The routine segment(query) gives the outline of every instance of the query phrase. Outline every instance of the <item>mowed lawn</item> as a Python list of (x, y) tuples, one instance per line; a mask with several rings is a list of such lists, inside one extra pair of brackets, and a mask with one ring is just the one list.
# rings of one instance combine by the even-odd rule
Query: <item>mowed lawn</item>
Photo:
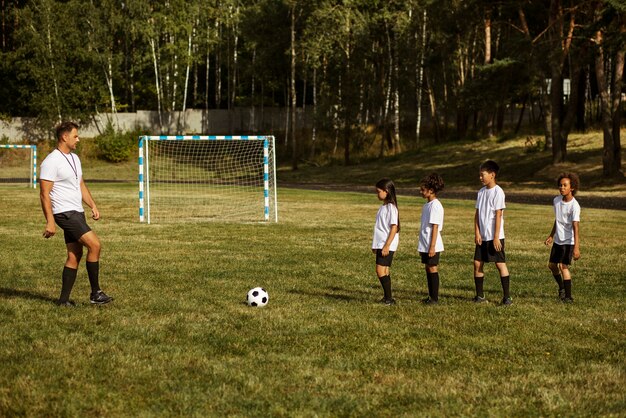
[[(546, 205), (509, 204), (505, 212), (506, 243), (514, 306), (502, 307), (499, 281), (494, 265), (487, 265), (485, 288), (489, 304), (473, 305), (473, 202), (441, 198), (446, 212), (443, 237), (446, 248), (441, 260), (441, 305), (424, 307), (419, 301), (426, 295), (426, 277), (415, 253), (422, 199), (400, 196), (401, 242), (391, 272), (397, 306), (378, 305), (382, 292), (374, 273), (374, 261), (369, 245), (378, 204), (375, 194), (344, 193), (279, 189), (279, 224), (232, 223), (138, 224), (136, 187), (131, 184), (91, 184), (91, 188), (103, 220), (90, 223), (103, 242), (101, 281), (104, 290), (116, 298), (112, 305), (97, 307), (88, 304), (89, 285), (83, 265), (72, 296), (79, 305), (72, 309), (55, 307), (65, 250), (62, 233), (47, 241), (42, 238), (44, 223), (36, 190), (0, 186), (0, 416), (470, 416), (624, 416), (626, 412), (626, 336), (624, 244), (626, 211), (581, 208), (582, 259), (573, 265), (573, 305), (558, 302), (556, 285), (546, 266), (549, 250), (542, 244), (554, 221), (549, 199)], [(271, 298), (267, 308), (250, 308), (243, 303), (247, 290), (258, 285), (266, 288)]]

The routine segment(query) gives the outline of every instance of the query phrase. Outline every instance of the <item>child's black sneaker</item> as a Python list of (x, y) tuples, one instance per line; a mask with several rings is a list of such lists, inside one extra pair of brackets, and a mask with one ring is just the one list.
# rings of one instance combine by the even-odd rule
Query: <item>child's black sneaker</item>
[(564, 297), (563, 299), (562, 297), (562, 302), (568, 304), (573, 303), (573, 298), (569, 297)]
[(395, 299), (391, 298), (384, 298), (380, 300), (380, 304), (381, 303), (385, 305), (395, 305), (396, 303)]
[(57, 301), (54, 303), (58, 306), (67, 307), (75, 307), (76, 305), (74, 301), (69, 300), (67, 301)]
[(107, 295), (101, 290), (100, 290), (95, 293), (90, 294), (90, 303), (100, 305), (105, 304), (110, 302), (114, 299), (113, 298)]
[(565, 298), (565, 289), (559, 289), (558, 295), (560, 300), (566, 299)]
[(488, 300), (484, 297), (479, 296), (477, 295), (471, 300), (475, 303), (486, 303), (487, 301)]
[(507, 297), (502, 299), (502, 305), (505, 306), (509, 306), (513, 304), (512, 299), (511, 297)]
[(423, 300), (422, 303), (426, 305), (437, 305), (438, 303), (438, 301), (430, 298), (430, 297)]

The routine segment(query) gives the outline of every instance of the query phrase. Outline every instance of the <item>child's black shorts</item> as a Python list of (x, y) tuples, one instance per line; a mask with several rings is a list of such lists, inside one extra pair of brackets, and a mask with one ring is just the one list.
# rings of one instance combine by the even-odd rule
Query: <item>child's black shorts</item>
[(91, 228), (87, 225), (84, 212), (72, 211), (68, 211), (54, 215), (55, 222), (64, 232), (65, 243), (67, 244), (77, 242), (87, 232), (91, 231)]
[(385, 258), (382, 254), (382, 249), (376, 249), (376, 263), (377, 265), (386, 266), (391, 266), (394, 254), (394, 251), (390, 251), (388, 255)]
[(566, 244), (565, 245), (553, 244), (550, 256), (550, 263), (559, 263), (561, 264), (570, 265), (573, 257), (573, 252), (574, 246)]
[(501, 239), (502, 250), (499, 252), (496, 251), (494, 247), (493, 240), (489, 241), (482, 241), (481, 245), (476, 245), (475, 249), (474, 260), (476, 261), (489, 262), (502, 263), (506, 262), (505, 253), (505, 240)]
[(431, 265), (431, 266), (435, 266), (439, 264), (440, 256), (440, 252), (436, 252), (434, 257), (428, 257), (428, 253), (423, 252), (419, 252), (421, 259), (422, 264)]

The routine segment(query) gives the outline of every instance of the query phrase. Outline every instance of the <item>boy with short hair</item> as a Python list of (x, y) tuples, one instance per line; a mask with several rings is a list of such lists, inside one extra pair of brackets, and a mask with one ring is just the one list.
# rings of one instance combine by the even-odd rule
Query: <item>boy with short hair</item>
[(479, 190), (476, 203), (476, 209), (474, 221), (475, 233), (474, 276), (476, 295), (472, 301), (479, 303), (487, 302), (483, 292), (484, 272), (484, 262), (495, 262), (500, 275), (503, 294), (502, 305), (508, 306), (512, 304), (512, 299), (509, 292), (510, 276), (506, 265), (504, 236), (504, 222), (503, 211), (505, 207), (505, 194), (501, 187), (496, 184), (496, 177), (499, 171), (499, 165), (491, 159), (481, 164), (479, 171), (480, 180), (484, 187)]
[(565, 303), (573, 303), (571, 292), (571, 275), (569, 268), (572, 258), (577, 261), (580, 257), (579, 225), (581, 208), (574, 196), (579, 188), (579, 177), (573, 173), (562, 173), (558, 178), (557, 183), (560, 195), (554, 198), (553, 203), (555, 214), (555, 221), (551, 232), (544, 245), (548, 246), (553, 243), (548, 266), (552, 272), (555, 280), (559, 286), (559, 297)]

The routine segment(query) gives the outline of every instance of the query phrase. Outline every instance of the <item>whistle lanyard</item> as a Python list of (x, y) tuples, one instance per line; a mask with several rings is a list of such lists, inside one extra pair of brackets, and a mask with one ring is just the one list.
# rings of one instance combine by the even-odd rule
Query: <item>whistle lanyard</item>
[[(76, 162), (75, 162), (72, 154), (71, 153), (69, 154), (72, 160), (72, 162), (70, 162), (70, 161), (64, 153), (57, 148), (57, 150), (61, 153), (72, 169), (75, 175), (76, 180), (78, 181), (78, 177), (77, 168)], [(73, 165), (72, 163), (73, 161)]]

